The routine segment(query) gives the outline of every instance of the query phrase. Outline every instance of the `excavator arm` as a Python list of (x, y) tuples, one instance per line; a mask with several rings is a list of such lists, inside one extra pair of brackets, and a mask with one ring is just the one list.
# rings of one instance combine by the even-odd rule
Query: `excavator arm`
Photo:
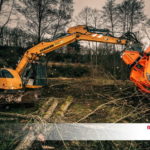
[[(43, 84), (37, 84), (37, 82), (35, 82), (35, 76), (37, 76), (37, 73), (33, 73), (34, 71), (33, 72), (34, 65), (38, 65), (38, 59), (42, 56), (55, 50), (69, 44), (80, 40), (97, 42), (115, 44), (124, 45), (128, 46), (138, 42), (137, 41), (133, 35), (128, 33), (123, 36), (119, 37), (115, 37), (106, 29), (96, 29), (91, 27), (83, 26), (77, 26), (75, 27), (69, 28), (69, 29), (66, 36), (59, 38), (50, 42), (42, 42), (27, 50), (18, 64), (15, 70), (11, 69), (2, 68), (0, 71), (0, 89), (7, 90), (16, 90), (26, 88), (24, 87), (31, 88), (38, 88), (44, 86)], [(126, 64), (131, 65), (129, 66), (134, 66), (141, 56), (140, 56), (139, 52), (131, 51), (125, 51), (125, 53), (123, 53), (122, 58)], [(135, 78), (138, 76), (135, 72), (131, 71), (131, 76), (130, 78), (137, 86), (142, 84), (138, 82), (135, 83)], [(28, 83), (30, 77), (32, 81), (32, 83)], [(31, 73), (27, 72), (31, 70)], [(138, 75), (139, 77), (142, 73)]]
[(94, 42), (106, 43), (113, 44), (126, 45), (128, 41), (124, 38), (120, 37), (115, 37), (108, 32), (110, 31), (103, 29), (96, 29), (91, 27), (83, 26), (75, 26), (77, 27), (73, 27), (68, 30), (69, 35), (70, 34), (75, 34), (73, 33), (77, 34), (77, 40), (91, 41)]
[(49, 53), (62, 47), (69, 44), (74, 42), (78, 40), (90, 41), (97, 42), (115, 44), (125, 45), (127, 44), (127, 40), (125, 39), (114, 37), (111, 35), (105, 35), (104, 32), (99, 32), (102, 30), (96, 29), (99, 31), (97, 34), (96, 30), (93, 32), (88, 31), (86, 26), (77, 26), (69, 29), (68, 32), (69, 35), (63, 37), (55, 40), (51, 42), (42, 42), (28, 50), (26, 52), (21, 60), (18, 65), (16, 69), (16, 71), (20, 74), (21, 74), (27, 65), (27, 64), (32, 62), (32, 61), (36, 60), (37, 57)]
[(28, 63), (32, 63), (34, 61), (39, 57), (55, 50), (62, 47), (75, 41), (76, 41), (76, 34), (72, 34), (67, 36), (66, 36), (62, 38), (55, 40), (51, 42), (42, 42), (38, 44), (30, 49), (26, 51), (20, 62), (18, 64), (16, 70), (20, 75), (24, 70)]

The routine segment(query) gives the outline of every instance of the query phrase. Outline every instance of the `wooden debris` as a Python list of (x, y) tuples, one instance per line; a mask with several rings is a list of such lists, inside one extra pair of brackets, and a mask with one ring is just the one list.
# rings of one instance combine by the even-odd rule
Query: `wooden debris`
[(38, 113), (41, 115), (43, 115), (48, 108), (51, 103), (53, 99), (54, 98), (50, 98), (42, 105), (43, 106), (39, 108)]
[(44, 145), (42, 146), (43, 150), (54, 150), (55, 148), (56, 147), (46, 146), (48, 145)]
[(11, 117), (15, 118), (28, 119), (34, 119), (39, 120), (39, 116), (35, 115), (25, 115), (16, 113), (12, 113), (0, 112), (0, 116)]
[(60, 110), (55, 113), (57, 114), (53, 117), (56, 117), (54, 118), (55, 122), (61, 122), (61, 118), (64, 117), (65, 112), (67, 111), (69, 107), (72, 103), (73, 101), (73, 97), (69, 96), (68, 96), (65, 102), (60, 106)]
[(109, 101), (106, 103), (102, 104), (97, 107), (91, 112), (79, 120), (78, 119), (77, 123), (82, 121), (86, 119), (90, 116), (92, 115), (97, 111), (110, 104), (111, 104), (115, 103), (121, 99), (115, 99), (110, 101)]
[(23, 139), (15, 149), (16, 150), (29, 150), (31, 147), (33, 143), (36, 139), (36, 138), (33, 131), (30, 131)]
[[(34, 142), (37, 138), (37, 136), (35, 136), (33, 131), (30, 131), (19, 144), (16, 148), (15, 150), (29, 150)], [(56, 122), (62, 119), (60, 118), (63, 117), (65, 112), (66, 112), (70, 105), (73, 101), (73, 98), (72, 97), (68, 97), (65, 102), (61, 105), (60, 109), (61, 110), (57, 112), (56, 115), (56, 120), (55, 120)], [(44, 116), (43, 117), (44, 120), (47, 121), (48, 121), (53, 114), (58, 104), (58, 100), (57, 98), (53, 98), (53, 101), (51, 105), (47, 110)], [(42, 131), (43, 128), (41, 127), (36, 130), (41, 131)], [(44, 106), (41, 107), (45, 108), (45, 103)], [(43, 109), (40, 110), (43, 111)], [(41, 134), (40, 136), (42, 136)]]
[(58, 100), (56, 99), (54, 99), (52, 104), (48, 109), (43, 118), (44, 120), (48, 121), (49, 119), (52, 115), (58, 104)]
[(0, 121), (15, 121), (19, 119), (16, 118), (0, 118)]

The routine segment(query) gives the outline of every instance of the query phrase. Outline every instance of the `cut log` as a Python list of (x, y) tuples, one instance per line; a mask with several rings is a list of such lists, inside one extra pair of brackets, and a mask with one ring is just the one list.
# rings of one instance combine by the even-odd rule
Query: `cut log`
[(33, 143), (36, 139), (36, 136), (35, 136), (33, 131), (30, 131), (23, 139), (15, 149), (16, 150), (29, 150), (31, 147)]
[[(37, 138), (37, 135), (34, 134), (34, 131), (30, 131), (23, 139), (16, 148), (15, 150), (29, 150), (32, 146), (32, 145)], [(46, 122), (52, 115), (56, 108), (58, 104), (58, 99), (54, 98), (51, 99), (53, 99), (53, 103), (52, 104), (48, 109), (44, 116), (43, 117), (43, 118)], [(42, 108), (43, 109), (39, 110), (43, 112), (44, 107), (45, 109), (46, 104), (47, 104), (51, 101), (49, 98), (49, 102), (44, 104), (42, 107)], [(39, 134), (41, 130), (42, 131), (43, 128), (41, 127), (38, 128), (37, 126), (37, 129), (34, 130), (38, 130)]]
[(43, 150), (54, 150), (55, 148), (56, 147), (46, 146), (48, 145), (44, 145), (42, 146)]
[(0, 118), (0, 121), (3, 121), (1, 122), (6, 121), (15, 121), (19, 119), (15, 118)]
[(35, 115), (26, 115), (14, 113), (10, 113), (0, 112), (0, 116), (11, 117), (15, 118), (28, 119), (34, 119), (39, 120), (39, 116)]
[(56, 99), (54, 99), (52, 104), (48, 109), (43, 118), (44, 120), (48, 121), (49, 119), (52, 115), (58, 104), (58, 100)]
[(68, 109), (70, 105), (71, 105), (73, 101), (73, 97), (69, 96), (68, 96), (64, 103), (60, 106), (60, 110), (56, 112), (56, 115), (54, 117), (55, 122), (61, 122), (62, 120), (61, 121), (62, 117), (64, 117), (64, 115)]
[(48, 108), (51, 103), (53, 100), (53, 98), (49, 98), (42, 106), (42, 107), (39, 108), (38, 113), (38, 114), (43, 115)]

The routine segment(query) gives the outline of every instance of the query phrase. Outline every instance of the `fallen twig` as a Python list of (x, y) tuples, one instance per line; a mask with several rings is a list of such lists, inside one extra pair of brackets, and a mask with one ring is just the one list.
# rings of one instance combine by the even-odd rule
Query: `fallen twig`
[(120, 100), (116, 99), (115, 99), (113, 100), (108, 102), (100, 105), (97, 107), (95, 108), (97, 109), (95, 109), (91, 112), (85, 116), (81, 118), (81, 119), (77, 121), (77, 123), (82, 121), (86, 119), (90, 116), (92, 115), (97, 111), (101, 109), (107, 105), (114, 103), (115, 103)]
[(39, 120), (39, 116), (37, 115), (29, 115), (31, 114), (25, 115), (16, 113), (12, 113), (0, 112), (0, 116), (11, 117), (25, 119), (34, 119)]

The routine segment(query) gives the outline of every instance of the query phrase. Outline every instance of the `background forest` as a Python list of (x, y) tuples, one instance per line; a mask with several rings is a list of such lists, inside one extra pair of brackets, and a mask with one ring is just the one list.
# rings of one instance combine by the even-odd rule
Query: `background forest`
[[(144, 15), (144, 0), (124, 0), (117, 4), (115, 0), (107, 0), (104, 7), (99, 10), (88, 7), (82, 9), (77, 16), (73, 17), (74, 7), (74, 0), (36, 0), (38, 1), (30, 0), (0, 0), (0, 63), (1, 67), (8, 66), (15, 67), (19, 59), (27, 49), (38, 43), (42, 41), (51, 41), (59, 37), (63, 36), (68, 28), (74, 25), (83, 25), (92, 26), (96, 28), (109, 29), (111, 34), (115, 36), (120, 36), (128, 31), (134, 31), (140, 41), (145, 38), (149, 39), (148, 30), (150, 22), (148, 17)], [(89, 64), (88, 66), (80, 67), (75, 68), (71, 66), (62, 67), (51, 65), (51, 72), (49, 72), (49, 77), (62, 76), (72, 77), (77, 76), (77, 77), (89, 74), (102, 75), (99, 71), (107, 73), (118, 79), (123, 79), (123, 80), (128, 78), (128, 68), (124, 65), (120, 59), (120, 54), (124, 47), (115, 45), (98, 43), (84, 42), (76, 42), (47, 55), (50, 62), (76, 63), (83, 64)], [(140, 32), (142, 29), (142, 33)]]

